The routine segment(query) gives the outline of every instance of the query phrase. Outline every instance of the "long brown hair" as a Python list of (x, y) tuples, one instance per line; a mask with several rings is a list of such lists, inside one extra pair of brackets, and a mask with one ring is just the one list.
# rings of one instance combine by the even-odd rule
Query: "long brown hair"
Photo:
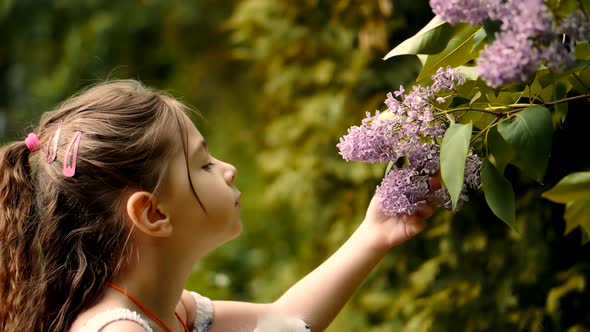
[[(187, 110), (186, 106), (164, 93), (146, 88), (137, 81), (127, 80), (102, 83), (73, 96), (53, 111), (43, 114), (36, 132), (44, 148), (32, 153), (23, 142), (14, 142), (0, 148), (0, 302), (0, 331), (66, 331), (77, 315), (97, 300), (107, 282), (118, 272), (129, 247), (125, 245), (130, 231), (125, 221), (122, 200), (125, 191), (134, 188), (155, 192), (167, 165), (166, 160), (183, 145), (186, 151), (185, 129), (180, 119)], [(62, 173), (66, 150), (76, 131), (82, 131), (75, 176), (66, 178)], [(58, 139), (57, 159), (51, 163), (46, 160), (46, 153), (59, 125), (62, 129)], [(179, 144), (179, 129), (183, 144)]]

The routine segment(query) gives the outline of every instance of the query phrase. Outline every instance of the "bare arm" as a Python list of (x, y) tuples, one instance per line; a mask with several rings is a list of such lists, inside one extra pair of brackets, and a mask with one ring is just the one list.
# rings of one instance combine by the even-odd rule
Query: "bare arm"
[(391, 247), (398, 245), (417, 234), (425, 227), (425, 220), (432, 212), (429, 206), (415, 215), (397, 219), (385, 216), (377, 206), (377, 202), (373, 198), (363, 222), (349, 239), (329, 258), (325, 262), (294, 285), (276, 301), (271, 304), (254, 304), (234, 302), (215, 302), (215, 316), (210, 332), (225, 332), (251, 330), (255, 327), (257, 317), (267, 310), (303, 319), (310, 325), (313, 332), (317, 332), (325, 330), (365, 278)]

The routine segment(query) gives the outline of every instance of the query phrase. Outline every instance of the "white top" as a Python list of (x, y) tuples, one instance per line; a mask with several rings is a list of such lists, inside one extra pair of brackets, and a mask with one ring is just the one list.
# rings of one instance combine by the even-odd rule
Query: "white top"
[[(138, 313), (125, 308), (116, 308), (98, 314), (86, 322), (78, 332), (99, 332), (110, 323), (122, 320), (127, 320), (135, 322), (143, 327), (148, 332), (153, 332), (153, 330), (145, 320)], [(213, 319), (213, 304), (210, 299), (194, 292), (189, 292), (195, 300), (196, 306), (196, 310), (194, 320), (194, 326), (192, 332), (206, 332)]]

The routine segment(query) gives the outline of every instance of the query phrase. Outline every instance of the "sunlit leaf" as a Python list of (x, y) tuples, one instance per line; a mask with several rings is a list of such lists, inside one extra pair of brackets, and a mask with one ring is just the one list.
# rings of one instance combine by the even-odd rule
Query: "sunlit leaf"
[(575, 45), (575, 55), (577, 60), (590, 60), (590, 43), (586, 42), (581, 42)]
[(590, 197), (586, 197), (588, 198), (575, 200), (567, 203), (566, 208), (564, 213), (564, 217), (566, 224), (565, 234), (567, 234), (577, 227), (581, 227), (582, 231), (589, 235), (590, 235)]
[(551, 288), (548, 293), (546, 302), (545, 309), (548, 313), (553, 314), (557, 313), (560, 309), (560, 300), (566, 295), (572, 292), (583, 292), (586, 284), (584, 276), (575, 272), (574, 274), (567, 278), (565, 282), (558, 286)]
[(547, 0), (546, 2), (547, 6), (551, 9), (554, 14), (563, 19), (564, 18), (571, 14), (574, 9), (576, 8), (576, 4), (577, 0)]
[(481, 36), (482, 34), (485, 35), (485, 31), (480, 27), (465, 24), (456, 26), (458, 30), (453, 36), (443, 51), (437, 54), (429, 55), (421, 71), (416, 80), (418, 82), (428, 79), (441, 67), (452, 66), (450, 67), (455, 67), (463, 65), (476, 58), (483, 44), (481, 44), (476, 48), (472, 50), (473, 41)]
[(455, 209), (464, 184), (464, 174), (466, 159), (469, 149), (470, 140), (472, 132), (472, 125), (471, 122), (467, 124), (454, 123), (447, 130), (442, 141), (440, 155), (441, 171), (441, 175), (445, 185), (451, 197), (452, 205), (453, 209)]
[(585, 199), (590, 199), (590, 172), (577, 172), (569, 174), (562, 179), (552, 188), (542, 194), (543, 197), (558, 203), (565, 203), (576, 200)]
[(384, 176), (386, 176), (395, 164), (395, 162), (394, 161), (390, 161), (387, 166), (385, 171)]
[(469, 80), (475, 80), (479, 77), (479, 73), (477, 72), (477, 68), (474, 66), (463, 65), (455, 68), (462, 76)]
[(434, 54), (442, 51), (445, 47), (449, 39), (453, 36), (454, 28), (449, 24), (437, 16), (435, 16), (426, 26), (413, 36), (405, 40), (389, 52), (387, 54), (383, 59), (385, 60), (399, 55), (414, 54)]

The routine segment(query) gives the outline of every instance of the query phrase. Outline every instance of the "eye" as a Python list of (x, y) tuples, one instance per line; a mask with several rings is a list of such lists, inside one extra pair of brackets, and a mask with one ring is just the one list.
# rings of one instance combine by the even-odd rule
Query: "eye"
[(202, 166), (202, 169), (207, 170), (209, 170), (213, 165), (214, 167), (214, 164), (210, 162), (209, 162)]

